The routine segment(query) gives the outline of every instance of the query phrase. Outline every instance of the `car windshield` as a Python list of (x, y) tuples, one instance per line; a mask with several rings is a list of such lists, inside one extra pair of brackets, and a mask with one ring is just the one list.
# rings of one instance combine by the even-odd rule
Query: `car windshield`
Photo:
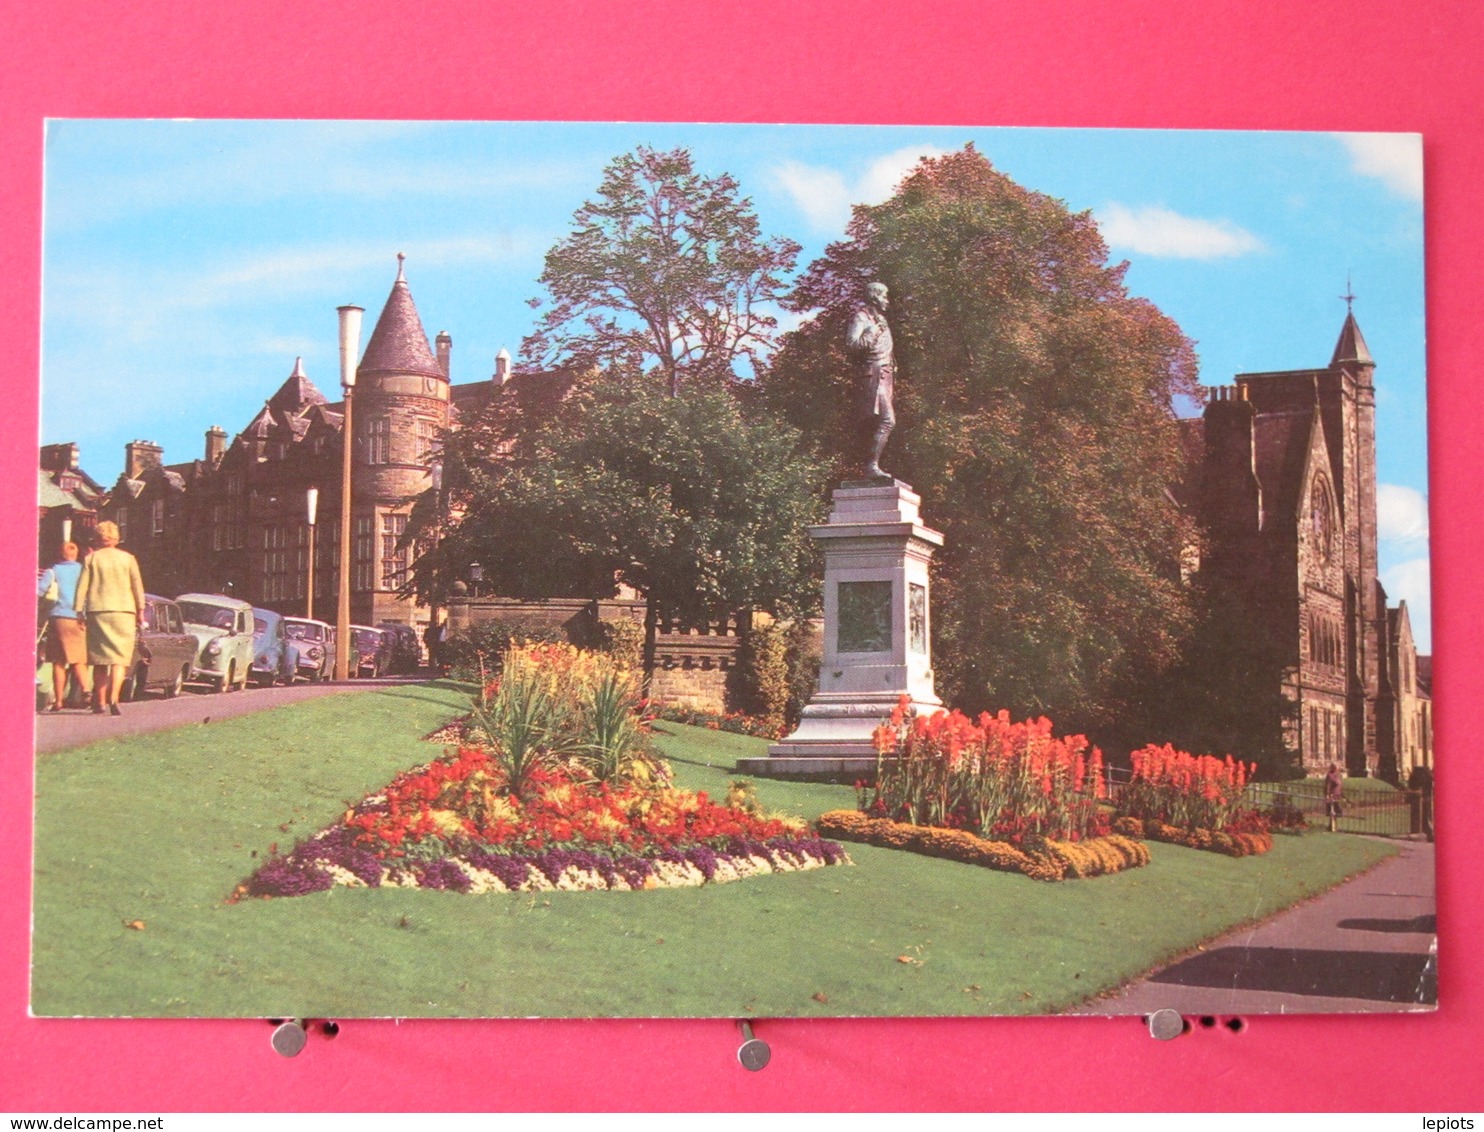
[(230, 630), (234, 624), (235, 614), (233, 610), (201, 602), (185, 601), (179, 603), (183, 619), (189, 623)]
[(379, 646), (381, 639), (380, 634), (372, 630), (356, 630), (353, 635), (358, 648), (375, 648)]
[(260, 635), (264, 633), (268, 630), (268, 625), (266, 621), (260, 618), (254, 618), (254, 630), (255, 634)]
[(286, 622), (286, 635), (291, 639), (317, 641), (323, 640), (323, 632), (320, 626), (299, 622)]

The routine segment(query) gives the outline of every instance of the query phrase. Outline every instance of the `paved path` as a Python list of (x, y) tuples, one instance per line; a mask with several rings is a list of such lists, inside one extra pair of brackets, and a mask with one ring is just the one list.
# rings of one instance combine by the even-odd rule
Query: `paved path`
[(1437, 1005), (1434, 845), (1425, 842), (1401, 841), (1401, 852), (1367, 873), (1264, 922), (1215, 939), (1196, 952), (1110, 996), (1078, 1008), (1077, 1014), (1149, 1014), (1168, 1007), (1186, 1015), (1223, 1015), (1428, 1010)]
[(168, 700), (153, 692), (142, 702), (121, 704), (122, 716), (96, 715), (87, 710), (67, 710), (57, 713), (37, 714), (35, 750), (42, 754), (114, 737), (140, 734), (245, 714), (324, 695), (369, 690), (428, 679), (433, 677), (409, 677), (310, 684), (302, 683), (289, 687), (261, 688), (229, 693), (208, 693), (189, 688), (178, 697)]

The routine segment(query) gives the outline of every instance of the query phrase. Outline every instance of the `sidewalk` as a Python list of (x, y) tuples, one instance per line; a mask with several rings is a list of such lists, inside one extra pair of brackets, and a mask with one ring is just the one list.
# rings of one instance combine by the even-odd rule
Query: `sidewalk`
[(1235, 931), (1118, 992), (1076, 1009), (1079, 1014), (1149, 1014), (1168, 1007), (1186, 1015), (1223, 1015), (1431, 1010), (1437, 1004), (1434, 845), (1403, 840), (1400, 853), (1369, 872), (1261, 924)]

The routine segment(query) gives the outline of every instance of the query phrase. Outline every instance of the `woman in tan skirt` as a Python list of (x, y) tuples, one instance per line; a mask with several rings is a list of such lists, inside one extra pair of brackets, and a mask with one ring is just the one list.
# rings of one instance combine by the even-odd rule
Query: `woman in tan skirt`
[(70, 669), (78, 694), (87, 694), (88, 688), (85, 671), (87, 656), (85, 632), (75, 607), (76, 593), (83, 566), (78, 560), (79, 547), (69, 540), (61, 545), (59, 561), (42, 573), (38, 581), (38, 596), (43, 596), (55, 585), (55, 601), (48, 613), (45, 659), (52, 665), (54, 694), (52, 703), (47, 710), (54, 713), (61, 711), (66, 697), (66, 681)]
[(121, 715), (118, 703), (128, 666), (132, 659), (138, 630), (144, 616), (145, 593), (137, 561), (131, 553), (118, 549), (119, 529), (114, 522), (104, 521), (97, 524), (97, 536), (102, 545), (86, 559), (78, 585), (76, 608), (86, 627), (88, 660), (94, 667), (93, 713), (102, 714), (106, 708), (114, 715)]

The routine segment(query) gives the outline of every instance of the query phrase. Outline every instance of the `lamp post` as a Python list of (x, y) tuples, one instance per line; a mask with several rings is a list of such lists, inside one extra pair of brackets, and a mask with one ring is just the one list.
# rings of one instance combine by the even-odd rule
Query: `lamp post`
[(307, 620), (313, 620), (315, 547), (315, 538), (318, 496), (318, 487), (309, 487), (306, 493), (306, 507), (308, 531), (308, 558), (306, 588), (306, 609), (305, 616)]
[(429, 666), (436, 669), (435, 643), (441, 638), (438, 622), (439, 603), (438, 568), (438, 551), (441, 544), (441, 535), (444, 512), (442, 503), (443, 465), (441, 460), (435, 459), (430, 466), (431, 486), (434, 493), (435, 520), (433, 540), (434, 574), (431, 588), (429, 616), (429, 627), (427, 639)]
[(351, 515), (352, 461), (354, 442), (352, 414), (352, 400), (356, 377), (363, 308), (352, 305), (338, 307), (341, 380), (344, 396), (344, 413), (342, 431), (343, 452), (341, 493), (340, 554), (337, 609), (335, 679), (348, 680), (351, 674), (350, 661), (351, 635), (350, 631), (351, 553)]
[(479, 586), (483, 579), (483, 568), (481, 563), (474, 561), (469, 564), (468, 570), (468, 574), (471, 585), (471, 597), (478, 597), (479, 593)]

